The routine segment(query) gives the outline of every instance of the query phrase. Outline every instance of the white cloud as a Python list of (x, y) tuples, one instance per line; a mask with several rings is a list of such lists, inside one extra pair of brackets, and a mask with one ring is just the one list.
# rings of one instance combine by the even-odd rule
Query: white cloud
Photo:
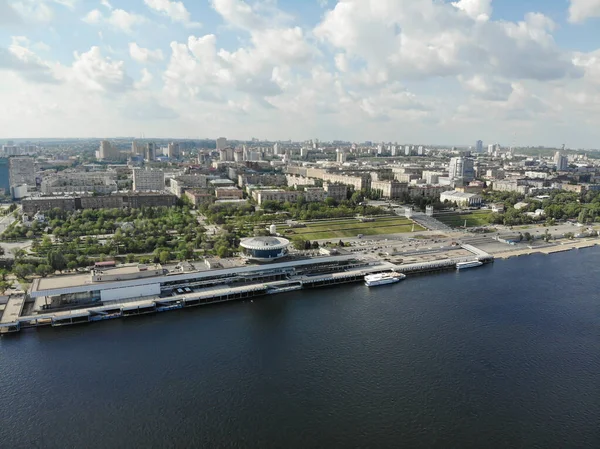
[(492, 0), (460, 0), (451, 4), (459, 9), (463, 11), (470, 17), (475, 20), (482, 21), (484, 22), (489, 20), (492, 12)]
[(135, 83), (134, 87), (139, 90), (143, 90), (147, 88), (152, 82), (154, 78), (152, 74), (145, 68), (143, 68), (141, 72), (142, 74), (140, 80)]
[(163, 54), (160, 49), (154, 50), (147, 49), (139, 46), (135, 42), (129, 43), (129, 52), (131, 57), (138, 62), (143, 63), (153, 62), (157, 62), (163, 60)]
[(54, 17), (54, 11), (44, 0), (21, 0), (10, 4), (13, 10), (17, 12), (23, 20), (46, 23), (44, 22), (50, 22)]
[(243, 0), (212, 0), (212, 6), (223, 18), (227, 23), (236, 27), (249, 30), (261, 29), (267, 27), (267, 21), (256, 12), (256, 10)]
[(59, 67), (58, 71), (61, 77), (67, 81), (75, 82), (82, 86), (84, 89), (95, 92), (119, 92), (127, 90), (132, 84), (130, 77), (125, 73), (123, 61), (114, 61), (107, 57), (104, 57), (99, 47), (93, 46), (89, 51), (82, 53), (74, 52), (74, 63), (69, 67)]
[(103, 20), (103, 16), (101, 12), (97, 9), (94, 9), (87, 13), (81, 20), (89, 24), (95, 24), (99, 23)]
[(570, 0), (569, 15), (569, 21), (573, 23), (579, 23), (584, 21), (589, 18), (600, 17), (600, 0)]
[(174, 22), (180, 22), (187, 26), (192, 28), (201, 26), (201, 24), (197, 22), (192, 22), (190, 14), (186, 7), (181, 1), (159, 0), (144, 0), (144, 2), (148, 7), (167, 16)]
[(147, 22), (147, 19), (143, 16), (120, 9), (111, 9), (110, 14), (106, 17), (99, 9), (95, 9), (87, 13), (82, 19), (85, 22), (89, 24), (95, 24), (106, 23), (117, 29), (126, 33), (130, 33), (133, 31), (133, 27)]
[(112, 4), (107, 0), (101, 0), (101, 5), (102, 5), (108, 9), (108, 10), (112, 10), (113, 8)]

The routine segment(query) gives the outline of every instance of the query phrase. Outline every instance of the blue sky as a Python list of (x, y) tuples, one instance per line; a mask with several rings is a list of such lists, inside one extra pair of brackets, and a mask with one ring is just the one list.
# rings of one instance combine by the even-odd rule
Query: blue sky
[(0, 0), (0, 100), (5, 106), (0, 113), (0, 137), (110, 137), (119, 135), (193, 138), (223, 135), (234, 138), (367, 140), (433, 144), (469, 144), (480, 138), (486, 142), (557, 145), (564, 143), (573, 148), (600, 148), (597, 123), (600, 118), (600, 0), (459, 0), (455, 1), (419, 0)]

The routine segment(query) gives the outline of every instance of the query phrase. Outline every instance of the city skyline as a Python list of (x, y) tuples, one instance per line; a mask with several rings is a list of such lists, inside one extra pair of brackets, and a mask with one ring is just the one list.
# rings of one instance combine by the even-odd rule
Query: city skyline
[(453, 2), (378, 0), (246, 2), (242, 0), (183, 1), (157, 0), (102, 1), (58, 0), (0, 0), (0, 100), (7, 106), (0, 113), (0, 138), (78, 138), (154, 134), (156, 138), (196, 138), (207, 135), (248, 141), (253, 136), (267, 136), (271, 139), (302, 141), (313, 135), (323, 140), (423, 142), (433, 145), (458, 144), (473, 146), (476, 142), (559, 147), (565, 141), (572, 148), (597, 148), (600, 135), (595, 126), (600, 116), (600, 50), (590, 45), (598, 34), (600, 4), (596, 1), (518, 1), (464, 0)]

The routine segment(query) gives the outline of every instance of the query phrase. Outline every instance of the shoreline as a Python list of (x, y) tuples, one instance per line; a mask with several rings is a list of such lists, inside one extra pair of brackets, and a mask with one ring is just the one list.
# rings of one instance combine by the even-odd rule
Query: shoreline
[(600, 245), (600, 239), (592, 239), (594, 240), (576, 241), (570, 241), (554, 245), (539, 247), (540, 248), (531, 247), (506, 251), (493, 254), (494, 258), (505, 260), (515, 257), (526, 256), (536, 254), (543, 254), (547, 255), (570, 251), (576, 249), (588, 248)]

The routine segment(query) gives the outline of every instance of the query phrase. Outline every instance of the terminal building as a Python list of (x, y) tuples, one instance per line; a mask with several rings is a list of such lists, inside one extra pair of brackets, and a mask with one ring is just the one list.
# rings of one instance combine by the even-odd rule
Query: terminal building
[(282, 258), (286, 256), (288, 252), (288, 247), (290, 243), (288, 239), (277, 237), (253, 237), (242, 239), (240, 245), (243, 250), (244, 255), (251, 260), (254, 260), (260, 262), (271, 262)]

